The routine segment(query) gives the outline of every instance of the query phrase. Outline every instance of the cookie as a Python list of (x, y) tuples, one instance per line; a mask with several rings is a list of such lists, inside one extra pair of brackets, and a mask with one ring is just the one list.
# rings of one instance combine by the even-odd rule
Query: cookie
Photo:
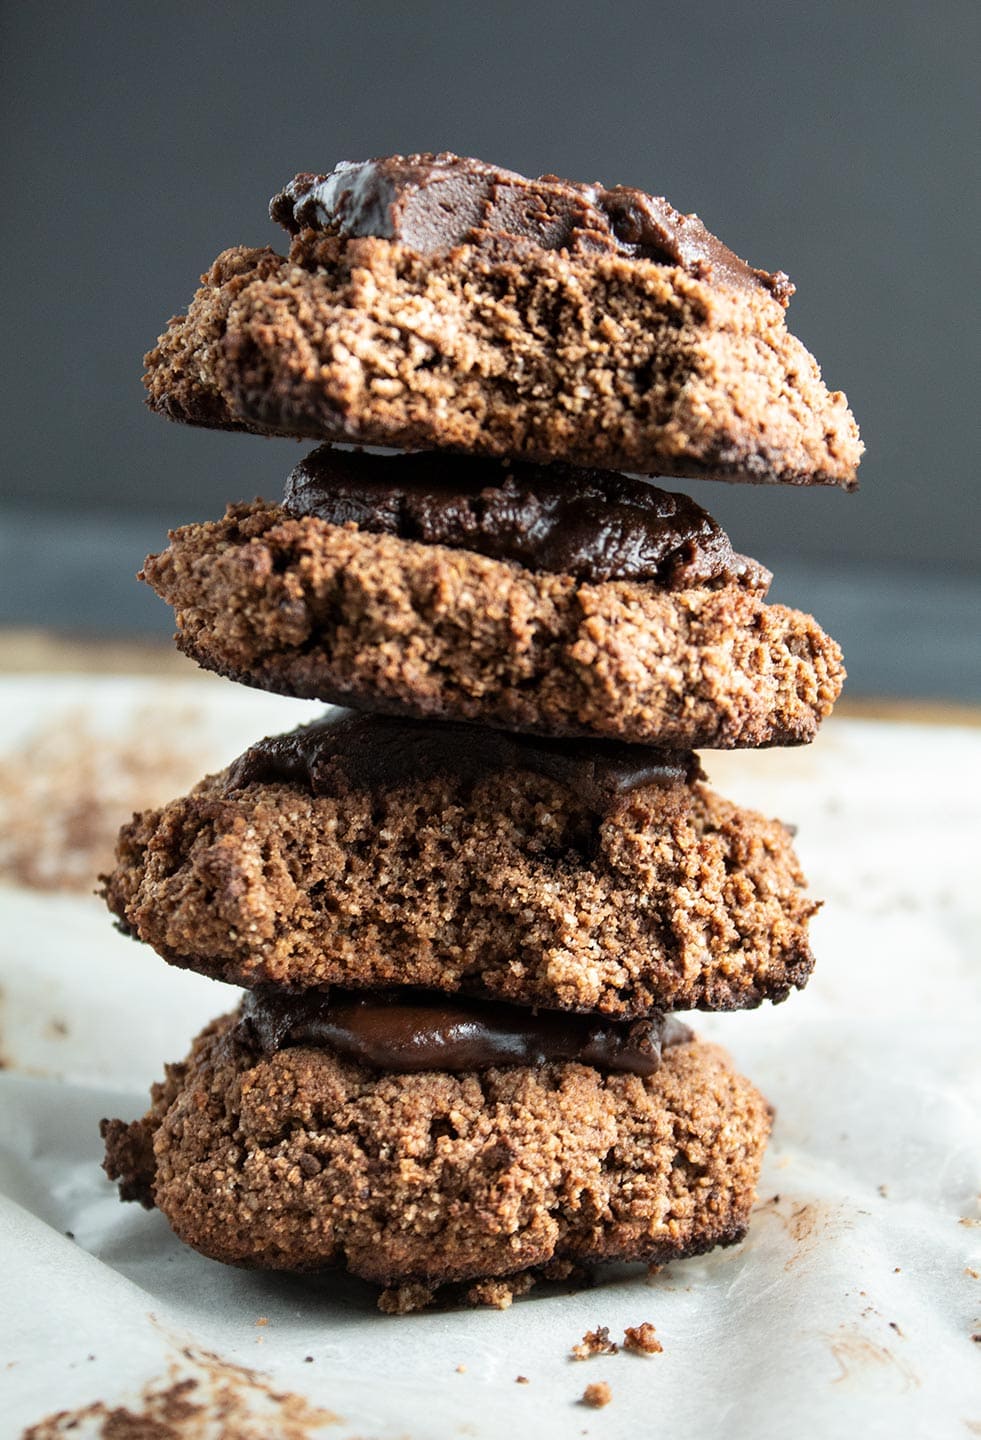
[(807, 743), (838, 697), (844, 676), (840, 650), (809, 615), (765, 601), (769, 572), (732, 550), (729, 540), (708, 514), (690, 500), (608, 472), (426, 455), (384, 458), (327, 449), (316, 451), (292, 473), (283, 505), (234, 505), (220, 522), (187, 525), (172, 533), (169, 549), (146, 560), (141, 576), (176, 610), (178, 645), (204, 667), (258, 688), (396, 714), (462, 720), (548, 734), (594, 736), (687, 748), (722, 748)]
[(437, 725), (347, 712), (254, 746), (228, 769), (164, 808), (136, 816), (120, 833), (116, 867), (104, 881), (105, 899), (122, 926), (172, 963), (241, 985), (378, 987), (402, 984), (469, 992), (527, 1005), (632, 1017), (660, 1009), (733, 1009), (783, 999), (813, 968), (806, 923), (817, 907), (809, 898), (785, 826), (732, 804), (701, 785), (696, 757), (609, 742), (549, 741), (456, 725)]
[(123, 1195), (159, 1207), (181, 1240), (218, 1261), (266, 1269), (316, 1271), (340, 1266), (376, 1285), (434, 1287), (448, 1283), (517, 1275), (561, 1261), (672, 1260), (738, 1241), (745, 1232), (770, 1119), (770, 1108), (754, 1088), (733, 1071), (724, 1052), (683, 1035), (665, 1048), (659, 1068), (650, 1076), (608, 1072), (577, 1062), (405, 1073), (377, 1071), (324, 1047), (299, 1044), (265, 1051), (236, 1013), (215, 1022), (198, 1038), (186, 1063), (170, 1066), (146, 1116), (133, 1124), (103, 1121), (108, 1175), (122, 1182)]
[(815, 360), (785, 326), (783, 312), (793, 290), (786, 276), (750, 268), (691, 216), (635, 189), (574, 184), (549, 175), (534, 180), (472, 160), (441, 153), (341, 165), (329, 175), (300, 174), (271, 204), (271, 213), (293, 237), (288, 258), (270, 249), (227, 249), (208, 271), (186, 314), (175, 318), (148, 357), (145, 381), (152, 409), (186, 423), (406, 449), (448, 449), (486, 455), (740, 481), (853, 486), (863, 447), (843, 394), (826, 389)]

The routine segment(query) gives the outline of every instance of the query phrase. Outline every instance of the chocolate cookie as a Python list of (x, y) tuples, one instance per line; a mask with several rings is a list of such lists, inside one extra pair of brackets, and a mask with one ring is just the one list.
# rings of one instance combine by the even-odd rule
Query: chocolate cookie
[(793, 290), (786, 276), (750, 268), (691, 216), (637, 190), (576, 184), (553, 177), (530, 178), (444, 153), (344, 164), (328, 175), (300, 175), (271, 203), (271, 213), (293, 237), (288, 258), (268, 249), (226, 250), (215, 262), (185, 315), (175, 318), (146, 361), (150, 407), (185, 423), (409, 449), (441, 448), (495, 456), (565, 461), (645, 473), (852, 486), (863, 448), (843, 394), (826, 390), (814, 359), (784, 325), (784, 309)]
[(750, 1007), (805, 983), (813, 964), (805, 930), (816, 905), (807, 898), (786, 828), (716, 796), (700, 783), (696, 757), (609, 742), (547, 740), (449, 724), (438, 725), (347, 713), (256, 745), (232, 766), (166, 807), (136, 816), (121, 832), (115, 869), (105, 880), (105, 899), (124, 927), (174, 964), (247, 986), (276, 983), (294, 987), (415, 985), (484, 995), (523, 1004), (632, 1017), (662, 1009)]
[(751, 1085), (732, 1071), (724, 1052), (679, 1033), (652, 1076), (609, 1072), (577, 1062), (399, 1074), (379, 1072), (328, 1049), (301, 1044), (265, 1051), (236, 1013), (214, 1023), (198, 1038), (186, 1063), (169, 1067), (144, 1120), (103, 1122), (107, 1169), (127, 1197), (160, 1208), (181, 1240), (219, 1261), (269, 1269), (312, 1271), (341, 1266), (379, 1286), (423, 1286), (515, 1275), (560, 1261), (671, 1260), (739, 1240), (745, 1231), (770, 1121), (769, 1106)]
[(232, 505), (222, 521), (181, 527), (164, 553), (147, 559), (141, 576), (177, 611), (178, 645), (206, 668), (260, 688), (391, 713), (450, 718), (548, 734), (616, 737), (630, 742), (722, 748), (808, 742), (838, 697), (844, 675), (839, 648), (808, 615), (764, 601), (770, 576), (760, 565), (737, 554), (714, 521), (692, 501), (610, 473), (427, 455), (386, 459), (326, 449), (311, 455), (291, 476), (284, 505)]

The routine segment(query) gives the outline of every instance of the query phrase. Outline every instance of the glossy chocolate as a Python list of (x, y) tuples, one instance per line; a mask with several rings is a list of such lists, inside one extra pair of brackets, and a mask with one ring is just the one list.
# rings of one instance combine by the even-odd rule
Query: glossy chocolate
[(622, 579), (649, 582), (665, 589), (678, 590), (734, 583), (765, 593), (772, 577), (761, 565), (733, 552), (729, 539), (709, 514), (687, 498), (624, 475), (557, 463), (542, 465), (433, 453), (382, 456), (324, 446), (305, 457), (288, 478), (283, 508), (292, 516), (312, 515), (333, 524), (353, 523), (367, 532), (392, 534), (408, 540), (470, 550), (493, 558), (516, 562), (530, 570), (566, 574), (589, 584)]
[(735, 289), (766, 290), (785, 307), (795, 289), (785, 273), (751, 268), (705, 228), (696, 215), (680, 213), (664, 199), (629, 187), (571, 182), (550, 174), (534, 179), (473, 159), (446, 152), (437, 154), (397, 155), (360, 162), (342, 162), (329, 174), (300, 173), (270, 203), (270, 216), (294, 235), (307, 228), (347, 237), (374, 236), (398, 241), (427, 256), (465, 243), (493, 249), (503, 258), (529, 244), (545, 250), (563, 250), (575, 255), (613, 253), (679, 266), (693, 276)]
[(231, 765), (225, 780), (226, 794), (253, 784), (291, 783), (319, 795), (339, 795), (351, 788), (364, 790), (448, 774), (469, 781), (495, 771), (530, 770), (569, 786), (582, 804), (601, 815), (611, 809), (620, 797), (641, 786), (688, 783), (703, 776), (697, 757), (688, 751), (675, 752), (609, 740), (551, 739), (444, 721), (434, 722), (350, 711), (335, 711), (320, 721), (258, 742)]
[(508, 1066), (538, 1066), (555, 1061), (577, 1061), (600, 1069), (650, 1075), (658, 1069), (663, 1048), (692, 1039), (690, 1030), (671, 1016), (617, 1024), (593, 1015), (536, 1011), (502, 1003), (407, 989), (363, 992), (345, 991), (286, 993), (276, 986), (248, 992), (242, 1002), (239, 1037), (266, 1054), (288, 1047), (308, 1046), (327, 1049), (375, 1069), (400, 1073), (431, 1070), (461, 1072)]

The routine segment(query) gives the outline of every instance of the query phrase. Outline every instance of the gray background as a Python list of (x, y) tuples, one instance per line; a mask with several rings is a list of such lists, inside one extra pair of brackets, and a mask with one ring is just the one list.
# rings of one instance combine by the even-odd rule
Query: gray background
[(70, 629), (168, 631), (170, 612), (130, 577), (147, 549), (161, 547), (167, 525), (219, 515), (226, 499), (276, 495), (302, 446), (171, 426), (143, 409), (140, 359), (171, 314), (185, 306), (200, 272), (227, 244), (282, 243), (266, 215), (267, 198), (297, 171), (398, 150), (451, 148), (525, 171), (640, 185), (696, 212), (751, 264), (787, 269), (798, 286), (789, 323), (818, 357), (830, 386), (846, 389), (868, 447), (858, 494), (693, 482), (683, 486), (729, 528), (735, 544), (777, 570), (774, 596), (811, 610), (845, 645), (854, 693), (981, 695), (977, 534), (981, 513), (974, 455), (976, 396), (977, 177), (968, 167), (977, 118), (978, 6), (974, 3), (662, 4), (260, 3), (7, 5), (3, 41), (5, 332), (3, 507), (0, 511), (0, 622), (43, 623)]

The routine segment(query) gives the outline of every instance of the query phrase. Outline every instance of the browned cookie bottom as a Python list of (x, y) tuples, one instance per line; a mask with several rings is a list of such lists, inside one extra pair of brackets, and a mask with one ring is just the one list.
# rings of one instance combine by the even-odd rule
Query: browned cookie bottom
[(140, 1121), (103, 1121), (107, 1174), (121, 1182), (122, 1195), (160, 1208), (181, 1240), (214, 1259), (243, 1266), (304, 1272), (340, 1266), (377, 1285), (400, 1288), (509, 1277), (564, 1261), (579, 1265), (612, 1260), (667, 1261), (740, 1239), (746, 1227), (771, 1117), (769, 1106), (717, 1047), (692, 1041), (669, 1048), (655, 1076), (608, 1074), (575, 1062), (464, 1073), (379, 1074), (319, 1048), (289, 1048), (264, 1059), (248, 1046), (233, 1014), (212, 1023), (195, 1042), (190, 1056), (153, 1089), (151, 1111)]

